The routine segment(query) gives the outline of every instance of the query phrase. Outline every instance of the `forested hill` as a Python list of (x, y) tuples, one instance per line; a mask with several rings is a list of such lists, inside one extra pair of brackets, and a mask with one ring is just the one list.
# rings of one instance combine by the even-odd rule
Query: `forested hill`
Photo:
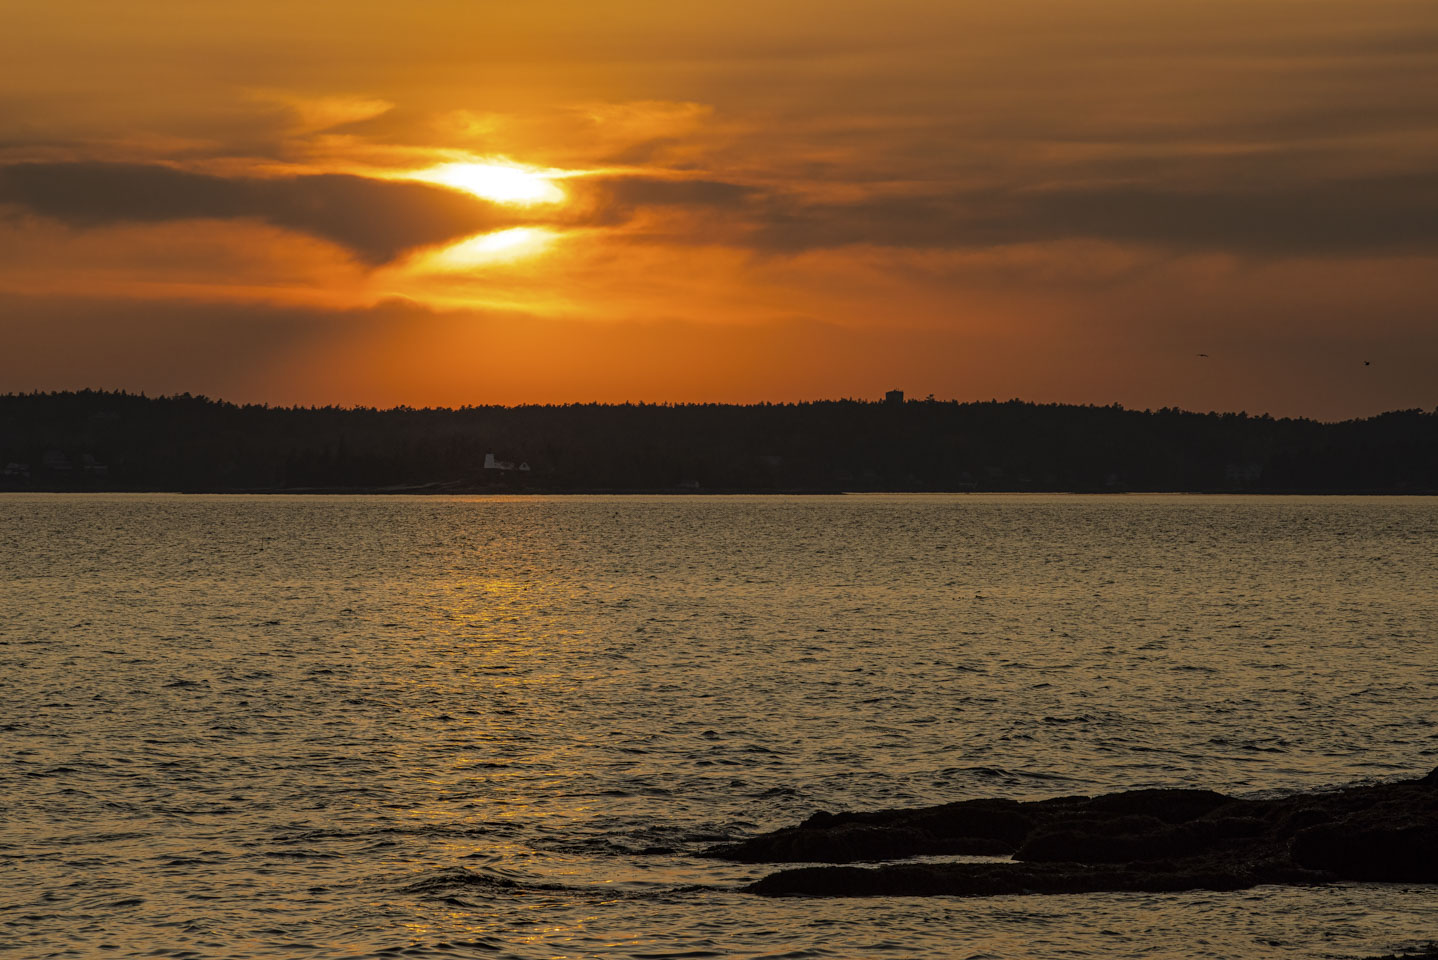
[(188, 395), (164, 397), (86, 391), (0, 396), (0, 490), (140, 490), (209, 491), (275, 490), (794, 491), (1079, 491), (1438, 492), (1438, 412), (1400, 411), (1338, 423), (1230, 414), (1009, 402), (872, 402), (848, 400), (791, 404), (573, 405), (438, 409), (294, 408), (241, 406)]

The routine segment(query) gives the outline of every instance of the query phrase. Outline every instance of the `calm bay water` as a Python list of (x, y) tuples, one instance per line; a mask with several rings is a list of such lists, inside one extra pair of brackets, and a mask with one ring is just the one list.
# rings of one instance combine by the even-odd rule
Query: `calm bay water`
[(978, 796), (1043, 797), (1165, 784), (1259, 794), (1421, 774), (1438, 765), (1438, 505), (1433, 499), (915, 496), (781, 498), (344, 498), (5, 495), (0, 508), (0, 956), (374, 957), (728, 957), (1239, 958), (1356, 957), (1438, 937), (1438, 890), (1414, 885), (1360, 885), (1173, 895), (765, 901), (734, 890), (768, 870), (695, 858), (704, 845), (795, 822), (815, 811), (920, 805)]

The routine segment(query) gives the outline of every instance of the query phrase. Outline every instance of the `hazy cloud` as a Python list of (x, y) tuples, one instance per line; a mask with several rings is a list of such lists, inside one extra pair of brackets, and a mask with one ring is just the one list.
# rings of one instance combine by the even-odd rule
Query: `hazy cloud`
[(734, 213), (764, 192), (755, 187), (717, 180), (697, 179), (671, 179), (641, 176), (617, 176), (613, 177), (583, 178), (571, 181), (585, 211), (581, 216), (584, 221), (611, 224), (622, 223), (630, 219), (639, 208), (650, 207), (686, 208), (712, 212), (718, 210)]
[(759, 224), (752, 241), (760, 249), (781, 252), (864, 244), (903, 247), (964, 248), (1076, 239), (1089, 239), (1183, 249), (1280, 256), (1315, 254), (1367, 255), (1438, 250), (1438, 174), (1410, 174), (1298, 185), (1255, 192), (1215, 189), (1179, 190), (1153, 186), (1078, 187), (1007, 191), (972, 191), (917, 197), (884, 197), (846, 204), (809, 204), (777, 198)]
[[(960, 188), (916, 194), (874, 196), (849, 202), (812, 201), (797, 190), (705, 179), (681, 180), (633, 176), (573, 181), (583, 209), (567, 222), (620, 224), (647, 207), (679, 208), (711, 222), (724, 219), (723, 240), (773, 254), (856, 246), (962, 250), (1060, 241), (1087, 240), (1179, 250), (1266, 256), (1344, 255), (1357, 256), (1427, 253), (1438, 249), (1438, 172), (1277, 183), (1272, 171), (1259, 178), (1221, 161), (1209, 164), (1233, 174), (1230, 187), (1105, 182), (1047, 187)], [(696, 232), (690, 239), (710, 243), (722, 235)], [(1213, 169), (1210, 182), (1226, 182)], [(666, 233), (668, 243), (684, 239)]]
[(254, 219), (335, 242), (366, 262), (378, 265), (411, 250), (514, 224), (518, 220), (500, 207), (462, 193), (424, 184), (331, 174), (272, 179), (219, 177), (155, 165), (90, 162), (17, 164), (0, 168), (0, 201), (79, 228), (126, 222), (156, 222), (185, 219)]

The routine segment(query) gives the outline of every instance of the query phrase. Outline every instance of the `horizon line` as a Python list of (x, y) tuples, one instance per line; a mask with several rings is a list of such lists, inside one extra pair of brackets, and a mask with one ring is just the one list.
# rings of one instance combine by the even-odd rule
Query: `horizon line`
[(404, 403), (388, 406), (330, 403), (239, 402), (186, 391), (149, 395), (143, 390), (134, 392), (124, 389), (84, 388), (77, 389), (13, 391), (0, 394), (0, 400), (94, 395), (151, 401), (193, 401), (234, 408), (285, 411), (326, 411), (372, 413), (441, 412), (455, 413), (476, 410), (560, 409), (577, 407), (648, 408), (674, 409), (705, 407), (755, 408), (817, 406), (827, 404), (848, 404), (895, 407), (953, 406), (1021, 406), (1099, 410), (1152, 415), (1158, 414), (1225, 417), (1282, 422), (1306, 422), (1330, 425), (1364, 422), (1394, 415), (1411, 414), (1438, 416), (1438, 405), (1430, 411), (1420, 407), (1396, 408), (1369, 415), (1330, 420), (1307, 416), (1274, 416), (1268, 412), (1197, 410), (1174, 406), (1135, 408), (1116, 402), (1031, 401), (1016, 396), (1002, 400), (996, 397), (984, 400), (938, 399), (932, 393), (922, 398), (909, 398), (900, 389), (880, 398), (847, 397), (776, 401), (656, 401), (652, 400), (491, 403), (478, 403), (455, 406), (414, 406)]

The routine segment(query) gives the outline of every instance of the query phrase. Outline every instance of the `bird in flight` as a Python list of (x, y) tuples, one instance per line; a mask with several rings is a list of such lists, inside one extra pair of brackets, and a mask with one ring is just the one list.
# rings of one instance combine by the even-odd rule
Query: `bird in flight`
[(1201, 358), (1207, 358), (1210, 356), (1206, 353), (1198, 353), (1197, 356)]

